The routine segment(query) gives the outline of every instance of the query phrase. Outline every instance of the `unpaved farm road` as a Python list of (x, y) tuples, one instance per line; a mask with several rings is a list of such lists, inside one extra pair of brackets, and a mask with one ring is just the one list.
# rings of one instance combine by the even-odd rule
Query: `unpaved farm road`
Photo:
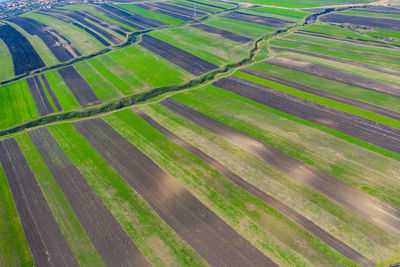
[(269, 206), (273, 208), (286, 216), (301, 227), (343, 255), (362, 266), (373, 266), (376, 264), (353, 249), (324, 230), (314, 223), (281, 202), (247, 182), (241, 177), (237, 175), (213, 158), (168, 130), (154, 120), (142, 111), (136, 108), (132, 108), (132, 110), (144, 119), (152, 126), (177, 144), (201, 159), (214, 169), (218, 171), (231, 181), (262, 201)]
[(286, 154), (272, 146), (235, 129), (223, 124), (192, 109), (170, 98), (161, 101), (160, 104), (184, 118), (202, 127), (207, 130), (224, 138), (235, 145), (253, 154), (271, 166), (281, 171), (296, 180), (324, 195), (344, 207), (350, 210), (386, 231), (397, 237), (400, 237), (400, 211), (374, 197), (335, 178), (309, 165)]

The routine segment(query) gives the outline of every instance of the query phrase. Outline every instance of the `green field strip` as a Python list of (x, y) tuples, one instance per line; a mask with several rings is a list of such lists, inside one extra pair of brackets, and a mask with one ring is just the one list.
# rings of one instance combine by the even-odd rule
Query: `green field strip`
[(387, 38), (391, 38), (397, 41), (395, 44), (399, 44), (400, 39), (399, 32), (387, 30), (377, 29), (373, 29), (371, 30), (367, 30), (362, 33), (369, 36), (380, 38), (378, 37)]
[(96, 193), (113, 214), (131, 238), (153, 265), (158, 266), (202, 266), (204, 264), (198, 255), (185, 243), (156, 215), (148, 205), (130, 186), (109, 164), (79, 133), (71, 124), (62, 124), (48, 127), (49, 130), (72, 161), (84, 176), (90, 185)]
[[(261, 17), (270, 18), (274, 18), (287, 21), (294, 23), (297, 23), (302, 21), (303, 20), (295, 17), (287, 16), (272, 13), (264, 12), (258, 12), (254, 10), (250, 9), (245, 9), (240, 11), (241, 12), (248, 14), (255, 15)], [(273, 7), (272, 9), (274, 9)]]
[(135, 32), (139, 29), (136, 29), (128, 25), (124, 24), (109, 17), (105, 15), (90, 7), (83, 7), (83, 8), (94, 15), (104, 19), (114, 24), (118, 25), (127, 29), (133, 32)]
[(375, 38), (371, 38), (363, 34), (350, 29), (340, 27), (336, 26), (319, 23), (316, 23), (301, 29), (304, 30), (319, 33), (327, 35), (334, 35), (346, 37), (357, 38), (371, 40), (376, 40)]
[(327, 1), (314, 1), (300, 0), (302, 1), (294, 0), (252, 0), (248, 3), (267, 5), (280, 7), (295, 8), (304, 8), (319, 7), (323, 6), (342, 5), (354, 3), (367, 3), (367, 1), (333, 1), (335, 0)]
[(23, 123), (35, 118), (39, 117), (38, 111), (34, 101), (27, 84), (26, 80), (19, 80), (19, 81), (4, 85), (5, 86), (0, 87), (0, 129), (6, 128)]
[(289, 34), (284, 36), (283, 40), (290, 40), (309, 43), (313, 44), (322, 45), (329, 47), (336, 48), (344, 50), (358, 52), (367, 53), (375, 55), (388, 56), (396, 58), (400, 58), (400, 53), (399, 49), (389, 49), (364, 45), (361, 43), (357, 43), (357, 44), (339, 40), (331, 40), (312, 36), (308, 36), (296, 34)]
[(76, 69), (89, 84), (97, 96), (104, 101), (115, 99), (121, 96), (118, 90), (116, 90), (112, 84), (111, 84), (103, 77), (86, 61), (82, 61), (74, 65)]
[(105, 266), (105, 265), (100, 255), (94, 247), (67, 200), (50, 171), (43, 160), (33, 143), (30, 139), (28, 135), (26, 133), (17, 136), (16, 139), (23, 153), (36, 177), (55, 219), (57, 222), (71, 249), (81, 266)]
[[(220, 12), (224, 12), (225, 9), (229, 9), (227, 8), (222, 9), (220, 8), (215, 7), (204, 5), (206, 4), (199, 4), (204, 2), (196, 1), (199, 3), (182, 0), (175, 0), (173, 3), (177, 4), (182, 3), (186, 5), (186, 6), (181, 6), (190, 9), (190, 5), (193, 9), (194, 7), (195, 6), (205, 10), (216, 13)], [(217, 2), (214, 2), (210, 4), (213, 5), (218, 4)], [(205, 12), (206, 11), (200, 10), (201, 11)], [(188, 4), (189, 6), (187, 6)], [(230, 8), (232, 8), (231, 6)]]
[(60, 63), (47, 46), (39, 37), (35, 35), (31, 35), (25, 31), (20, 27), (14, 23), (8, 22), (8, 23), (22, 34), (32, 45), (36, 51), (40, 56), (46, 65), (47, 66), (51, 66)]
[(262, 72), (290, 81), (299, 83), (319, 90), (324, 91), (345, 97), (368, 103), (385, 108), (398, 112), (400, 112), (400, 99), (377, 92), (357, 87), (334, 81), (328, 80), (308, 74), (265, 63), (259, 63), (249, 67), (249, 68)]
[(122, 80), (119, 76), (115, 74), (108, 68), (97, 58), (95, 58), (88, 60), (88, 62), (95, 69), (109, 82), (124, 95), (127, 95), (133, 92), (130, 89), (130, 85), (129, 85)]
[(247, 56), (251, 47), (245, 44), (241, 44), (222, 37), (218, 35), (213, 34), (191, 27), (185, 27), (183, 28), (164, 29), (159, 31), (155, 31), (149, 34), (150, 35), (156, 38), (171, 44), (201, 58), (209, 62), (219, 66), (230, 62), (237, 61)]
[[(270, 41), (270, 44), (273, 45), (306, 51), (317, 53), (321, 54), (340, 58), (371, 65), (375, 65), (378, 60), (380, 63), (380, 67), (396, 70), (400, 70), (398, 63), (396, 59), (392, 59), (380, 57), (377, 55), (369, 54), (371, 55), (359, 55), (355, 49), (352, 50), (340, 51), (334, 49), (342, 49), (336, 46), (333, 50), (329, 46), (319, 44), (305, 43), (298, 43), (285, 40), (281, 39), (275, 39)], [(350, 53), (354, 51), (356, 53)], [(349, 51), (349, 53), (345, 52)]]
[(348, 15), (359, 16), (363, 16), (375, 18), (387, 18), (396, 19), (400, 19), (400, 15), (394, 14), (387, 14), (375, 12), (368, 12), (349, 10), (345, 10), (347, 11), (341, 11), (337, 13), (339, 13)]
[(49, 25), (58, 31), (58, 32), (63, 34), (74, 46), (81, 54), (86, 55), (91, 54), (105, 47), (97, 40), (92, 36), (80, 28), (49, 16), (44, 15), (31, 12), (24, 15), (26, 16), (39, 21), (47, 25)]
[(47, 89), (47, 87), (46, 87), (44, 82), (40, 76), (39, 74), (38, 77), (40, 81), (46, 96), (52, 107), (55, 112), (59, 111), (58, 110), (56, 106)]
[[(140, 89), (149, 87), (142, 81), (132, 72), (127, 69), (121, 64), (114, 60), (110, 54), (106, 54), (99, 57), (93, 59), (89, 61), (102, 75), (108, 79), (110, 77), (110, 82), (112, 82), (123, 94), (128, 95), (133, 93), (137, 90), (142, 90)], [(105, 72), (111, 72), (112, 75), (107, 73)], [(113, 83), (117, 83), (119, 85), (116, 85)], [(117, 78), (111, 78), (115, 76)]]
[[(113, 52), (109, 53), (112, 59), (127, 69), (134, 73), (137, 78), (148, 87), (158, 87), (180, 83), (193, 77), (192, 75), (163, 58), (137, 45), (135, 45)], [(135, 93), (143, 91), (148, 88), (136, 88)]]
[[(218, 216), (222, 218), (237, 231), (248, 239), (276, 262), (282, 264), (301, 265), (310, 264), (308, 260), (304, 261), (304, 255), (297, 255), (293, 250), (301, 251), (292, 237), (307, 239), (307, 248), (319, 251), (326, 257), (328, 262), (337, 256), (336, 260), (342, 261), (341, 256), (336, 255), (326, 246), (291, 222), (286, 218), (234, 184), (192, 154), (177, 145), (153, 128), (142, 119), (130, 111), (124, 111), (115, 114), (112, 118), (106, 117), (108, 122), (128, 140), (134, 144), (164, 169), (181, 181), (200, 200), (215, 212)], [(289, 233), (284, 236), (283, 232)]]
[(346, 112), (352, 114), (374, 121), (378, 122), (397, 129), (400, 129), (400, 121), (385, 116), (377, 113), (366, 110), (346, 104), (336, 101), (322, 97), (318, 96), (293, 88), (274, 82), (264, 79), (248, 74), (240, 72), (235, 72), (234, 76), (257, 83), (298, 97), (304, 99), (329, 107)]
[(269, 7), (258, 7), (256, 8), (251, 8), (247, 9), (258, 13), (260, 13), (274, 14), (278, 15), (290, 17), (301, 19), (311, 14), (310, 12), (301, 11), (297, 10), (286, 9)]
[(167, 24), (174, 25), (181, 25), (185, 23), (185, 22), (179, 19), (175, 18), (162, 14), (148, 10), (138, 7), (132, 4), (117, 4), (117, 6), (118, 6), (134, 13), (135, 13), (163, 22)]
[[(87, 18), (86, 19), (87, 21), (103, 30), (107, 32), (111, 35), (117, 38), (121, 39), (121, 44), (124, 40), (124, 36), (123, 36), (108, 28), (103, 26), (102, 25)], [(77, 10), (82, 9), (85, 7), (83, 6), (63, 6), (62, 9), (68, 9)], [(100, 33), (93, 29), (91, 30), (95, 32), (106, 40), (107, 40), (111, 43), (115, 43)], [(80, 22), (71, 17), (65, 16), (72, 20), (77, 22), (77, 23), (82, 25)], [(86, 27), (88, 26), (83, 26)]]
[(190, 2), (182, 0), (177, 0), (167, 3), (173, 6), (176, 6), (184, 8), (193, 10), (193, 16), (195, 12), (195, 10), (194, 12), (196, 6), (196, 11), (202, 12), (207, 14), (207, 13), (211, 14), (220, 11), (220, 9), (215, 8), (207, 6), (201, 5), (197, 3)]
[[(218, 1), (199, 0), (195, 0), (198, 2), (211, 5), (218, 6), (225, 9), (231, 9), (236, 7), (237, 6), (228, 2)], [(191, 3), (193, 2), (185, 1)]]
[(0, 165), (0, 256), (0, 266), (34, 266), (35, 264), (34, 259), (32, 255), (27, 241), (22, 226), (14, 201), (11, 190), (1, 164)]
[(276, 30), (271, 27), (264, 26), (250, 23), (231, 19), (222, 17), (212, 17), (205, 21), (204, 24), (225, 30), (233, 32), (240, 35), (254, 39), (256, 39), (263, 35), (267, 33), (273, 32)]
[[(369, 256), (381, 260), (382, 253), (389, 256), (393, 255), (394, 248), (398, 247), (398, 240), (387, 234), (380, 229), (341, 207), (305, 186), (298, 183), (289, 177), (267, 165), (256, 157), (246, 152), (223, 139), (209, 132), (198, 126), (186, 121), (162, 107), (153, 105), (139, 107), (143, 110), (159, 123), (177, 135), (217, 160), (228, 168), (242, 177), (250, 183), (281, 201), (303, 215), (307, 217), (322, 228), (343, 240), (354, 248)], [(253, 219), (261, 225), (268, 222), (260, 221)], [(183, 166), (181, 162), (177, 162), (179, 166)], [(371, 252), (371, 246), (376, 250)], [(299, 254), (303, 254), (307, 255), (307, 251)]]
[(51, 87), (54, 93), (59, 101), (61, 106), (63, 107), (64, 111), (80, 108), (79, 104), (63, 80), (60, 74), (55, 70), (54, 71), (46, 72), (45, 75), (48, 80)]
[(6, 45), (3, 40), (0, 40), (0, 64), (2, 67), (0, 74), (0, 81), (6, 80), (12, 78), (14, 75), (13, 65), (12, 58), (7, 46)]
[[(204, 103), (204, 96), (196, 91), (189, 93), (175, 95), (173, 98), (185, 104), (193, 107), (197, 110), (221, 122), (248, 134), (277, 148), (288, 154), (329, 174), (337, 178), (350, 185), (365, 191), (397, 208), (400, 208), (400, 197), (398, 194), (399, 188), (393, 182), (399, 174), (396, 170), (400, 170), (400, 164), (399, 162), (348, 143), (335, 137), (308, 128), (293, 122), (287, 122), (297, 128), (301, 138), (294, 136), (290, 139), (292, 133), (286, 135), (284, 130), (279, 130), (279, 134), (274, 134), (268, 127), (264, 126), (268, 120), (268, 116), (272, 116), (264, 111), (272, 112), (271, 108), (260, 105), (248, 100), (247, 103), (252, 103), (256, 108), (265, 110), (261, 112), (252, 107), (254, 113), (258, 111), (258, 119), (252, 119), (253, 123), (245, 119), (240, 120), (229, 114), (238, 114), (248, 112), (239, 108), (234, 109), (229, 107), (235, 107), (240, 105), (237, 100), (232, 106), (230, 98), (224, 97), (230, 101), (224, 104), (216, 97), (226, 95), (221, 90), (211, 86), (203, 90), (203, 94), (216, 95), (213, 97), (207, 96), (208, 102)], [(217, 107), (225, 107), (219, 116), (216, 111)], [(312, 138), (300, 133), (300, 131), (306, 133), (311, 131)], [(293, 132), (288, 126), (285, 129), (288, 133)], [(330, 151), (331, 157), (326, 157), (326, 151)], [(283, 135), (275, 142), (276, 135)], [(270, 125), (271, 129), (276, 129), (276, 125)], [(381, 178), (376, 180), (377, 175)], [(264, 122), (260, 119), (264, 117)], [(322, 155), (320, 151), (325, 151)], [(290, 137), (283, 138), (285, 135)], [(202, 106), (198, 103), (203, 103)], [(285, 141), (278, 141), (282, 139)]]
[(400, 75), (391, 74), (379, 71), (377, 71), (353, 65), (329, 60), (314, 56), (300, 54), (289, 52), (285, 52), (281, 54), (283, 55), (292, 58), (314, 63), (334, 69), (341, 70), (341, 71), (349, 73), (363, 77), (391, 84), (400, 85)]

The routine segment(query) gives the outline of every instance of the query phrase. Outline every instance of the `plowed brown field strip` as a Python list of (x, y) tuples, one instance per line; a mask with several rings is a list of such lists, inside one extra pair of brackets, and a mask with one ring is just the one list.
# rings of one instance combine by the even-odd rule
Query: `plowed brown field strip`
[(36, 69), (44, 67), (45, 65), (43, 61), (32, 45), (21, 33), (11, 26), (7, 24), (0, 26), (0, 39), (2, 39), (7, 46), (10, 53), (12, 57), (14, 72), (15, 75), (23, 74)]
[(150, 266), (147, 260), (128, 236), (121, 226), (96, 194), (92, 189), (86, 180), (61, 148), (53, 137), (46, 128), (41, 128), (29, 132), (29, 135), (56, 180), (93, 244), (105, 262), (109, 266)]
[(72, 123), (75, 127), (129, 184), (139, 193), (163, 220), (183, 239), (187, 242), (209, 263), (214, 266), (277, 266), (270, 260), (237, 233), (215, 214), (199, 201), (175, 179), (169, 175), (144, 154), (125, 139), (105, 122), (100, 118)]
[(319, 77), (354, 86), (357, 86), (369, 90), (374, 91), (385, 94), (395, 97), (400, 98), (400, 86), (366, 78), (338, 70), (313, 63), (295, 59), (278, 56), (276, 56), (265, 61), (265, 62), (273, 65), (282, 67), (305, 73)]
[(365, 141), (380, 147), (394, 152), (400, 155), (400, 130), (348, 113), (309, 101), (283, 92), (278, 90), (255, 83), (250, 81), (235, 77), (230, 77), (217, 80), (213, 85), (232, 92), (275, 109), (312, 122), (325, 126), (351, 136)]
[(278, 28), (284, 27), (288, 25), (293, 23), (293, 22), (280, 19), (271, 17), (261, 16), (245, 13), (236, 11), (232, 11), (234, 12), (227, 13), (224, 17), (232, 19), (256, 24), (269, 27)]
[(143, 35), (140, 45), (145, 48), (154, 53), (155, 53), (173, 63), (185, 70), (195, 75), (201, 75), (205, 73), (218, 68), (219, 67), (205, 60), (183, 50), (170, 44), (148, 35)]
[(55, 105), (58, 111), (63, 111), (63, 109), (58, 99), (54, 93), (45, 75), (43, 74), (41, 74), (41, 78), (43, 81), (47, 90)]
[(229, 179), (234, 183), (261, 200), (266, 204), (275, 209), (289, 218), (307, 231), (314, 235), (323, 242), (327, 244), (348, 258), (363, 266), (371, 266), (375, 265), (373, 262), (327, 232), (303, 216), (281, 202), (247, 182), (241, 177), (237, 175), (216, 160), (192, 145), (168, 130), (159, 124), (142, 111), (136, 108), (131, 109), (145, 120), (152, 126), (177, 144), (192, 153)]
[(36, 179), (15, 139), (8, 139), (0, 142), (0, 160), (8, 180), (27, 240), (35, 260), (36, 266), (55, 266), (53, 267), (63, 266), (68, 267), (79, 266), (62, 233), (52, 213)]
[(301, 161), (294, 158), (271, 146), (237, 130), (225, 125), (206, 116), (180, 103), (169, 98), (160, 102), (160, 104), (184, 118), (224, 138), (230, 142), (255, 155), (268, 164), (322, 194), (369, 221), (395, 236), (400, 237), (400, 211), (368, 194), (341, 181)]
[(367, 103), (348, 98), (338, 95), (321, 90), (316, 89), (297, 83), (286, 80), (264, 73), (259, 72), (251, 69), (242, 69), (239, 71), (249, 74), (268, 80), (288, 86), (302, 91), (333, 100), (353, 106), (368, 110), (385, 116), (400, 120), (400, 113), (377, 106)]
[[(316, 53), (314, 53), (306, 51), (294, 49), (275, 46), (271, 45), (270, 48), (275, 51), (280, 52), (284, 51), (285, 52), (289, 52), (306, 55), (325, 59), (338, 62), (352, 65), (377, 71), (378, 71), (400, 76), (400, 71), (393, 70), (385, 68), (378, 66), (366, 64), (361, 63), (349, 60), (343, 59), (339, 57), (334, 57)], [(336, 55), (340, 56), (340, 52)]]
[(236, 42), (243, 43), (248, 43), (252, 41), (250, 38), (245, 37), (241, 36), (229, 31), (224, 30), (210, 26), (203, 24), (192, 24), (191, 27), (194, 27), (204, 31), (212, 33), (217, 34), (223, 37), (231, 40)]
[(100, 104), (101, 102), (85, 79), (77, 72), (73, 66), (68, 66), (57, 70), (62, 77), (65, 83), (76, 99), (82, 107), (87, 107), (93, 105)]
[(362, 16), (348, 15), (333, 13), (331, 13), (320, 17), (320, 21), (326, 22), (343, 23), (347, 23), (357, 25), (368, 26), (370, 27), (384, 29), (384, 30), (399, 31), (400, 33), (400, 21), (396, 19), (382, 18), (377, 18)]
[(54, 112), (54, 110), (49, 101), (45, 93), (42, 85), (37, 75), (36, 76), (27, 78), (28, 87), (29, 87), (32, 96), (34, 100), (36, 106), (39, 112), (40, 116), (43, 116)]

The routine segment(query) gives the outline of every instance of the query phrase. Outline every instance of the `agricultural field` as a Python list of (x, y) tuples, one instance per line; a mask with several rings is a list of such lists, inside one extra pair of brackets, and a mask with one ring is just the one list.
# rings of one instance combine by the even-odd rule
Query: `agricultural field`
[(5, 66), (0, 72), (0, 266), (318, 266), (369, 266), (394, 267), (400, 264), (400, 30), (400, 9), (385, 2), (330, 0), (275, 1), (257, 0), (245, 1), (170, 0), (166, 1), (118, 1), (106, 4), (94, 3), (60, 6), (8, 18), (0, 23), (0, 63)]

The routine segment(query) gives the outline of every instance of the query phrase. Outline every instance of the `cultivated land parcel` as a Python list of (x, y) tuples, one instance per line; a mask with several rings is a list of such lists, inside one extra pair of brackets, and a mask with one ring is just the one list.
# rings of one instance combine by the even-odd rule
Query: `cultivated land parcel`
[(67, 6), (35, 11), (0, 22), (0, 222), (0, 266), (392, 266), (400, 260), (400, 8), (384, 2), (320, 0), (283, 1), (261, 0), (228, 2), (205, 0), (170, 0), (141, 2), (119, 1), (114, 3)]

